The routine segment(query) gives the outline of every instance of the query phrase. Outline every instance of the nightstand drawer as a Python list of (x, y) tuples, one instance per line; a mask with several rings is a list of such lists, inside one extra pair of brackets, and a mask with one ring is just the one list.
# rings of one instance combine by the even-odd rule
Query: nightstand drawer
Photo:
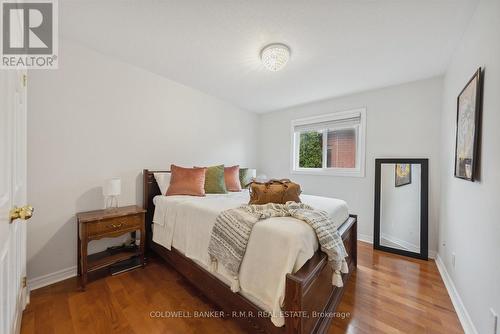
[(87, 234), (89, 238), (95, 237), (119, 235), (123, 233), (128, 230), (140, 229), (142, 225), (143, 214), (139, 215), (133, 215), (121, 217), (111, 218), (100, 220), (95, 222), (87, 223)]

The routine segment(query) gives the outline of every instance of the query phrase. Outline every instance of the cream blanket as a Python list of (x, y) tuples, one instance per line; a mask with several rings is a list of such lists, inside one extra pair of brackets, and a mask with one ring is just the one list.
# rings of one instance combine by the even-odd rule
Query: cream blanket
[[(258, 222), (254, 225), (239, 272), (240, 294), (272, 315), (271, 320), (277, 326), (284, 326), (284, 319), (281, 310), (284, 300), (286, 275), (297, 271), (311, 258), (319, 247), (318, 240), (311, 226), (293, 217), (272, 217)], [(209, 194), (205, 197), (183, 196), (158, 196), (154, 198), (155, 209), (153, 221), (153, 241), (169, 249), (174, 248), (209, 271), (211, 262), (208, 253), (211, 232), (218, 216), (223, 211), (241, 206), (249, 202), (248, 191), (224, 194)], [(337, 228), (348, 218), (348, 207), (344, 200), (301, 194), (302, 202), (326, 212)], [(231, 287), (233, 277), (221, 264), (213, 275)]]
[(274, 217), (293, 217), (309, 224), (314, 230), (321, 246), (321, 250), (327, 254), (329, 263), (333, 268), (332, 285), (339, 287), (343, 286), (341, 273), (348, 273), (348, 267), (345, 260), (347, 254), (340, 235), (326, 212), (314, 209), (310, 206), (302, 203), (288, 202), (286, 204), (244, 205), (238, 208), (226, 210), (220, 213), (212, 230), (208, 251), (212, 262), (211, 270), (215, 272), (217, 268), (217, 264), (221, 263), (233, 277), (231, 288), (233, 292), (239, 292), (239, 271), (254, 224), (258, 221)]

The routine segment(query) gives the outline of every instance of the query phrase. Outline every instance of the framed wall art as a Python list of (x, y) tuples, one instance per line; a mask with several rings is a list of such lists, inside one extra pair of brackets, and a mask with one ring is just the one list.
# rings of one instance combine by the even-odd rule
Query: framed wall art
[(411, 184), (411, 164), (400, 163), (396, 163), (398, 164), (395, 164), (395, 187), (398, 187), (406, 185)]
[(480, 67), (472, 78), (468, 82), (457, 98), (457, 116), (456, 139), (455, 162), (455, 177), (470, 181), (474, 181), (477, 177), (477, 172), (479, 144), (480, 123), (482, 108), (482, 71)]

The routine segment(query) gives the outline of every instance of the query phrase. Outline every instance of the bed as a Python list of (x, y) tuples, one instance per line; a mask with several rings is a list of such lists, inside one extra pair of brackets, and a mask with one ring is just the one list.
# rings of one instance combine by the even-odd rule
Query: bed
[[(225, 196), (208, 196), (204, 198), (195, 198), (188, 196), (175, 196), (169, 198), (162, 196), (154, 178), (155, 171), (144, 170), (144, 208), (146, 212), (146, 249), (156, 254), (169, 263), (208, 298), (228, 315), (236, 318), (248, 331), (270, 333), (321, 333), (326, 332), (332, 320), (332, 315), (341, 298), (345, 288), (345, 284), (356, 267), (357, 216), (348, 214), (342, 205), (326, 205), (334, 201), (318, 197), (304, 195), (303, 201), (327, 210), (331, 209), (331, 215), (334, 221), (338, 221), (338, 228), (349, 256), (347, 260), (350, 272), (343, 275), (344, 287), (333, 287), (331, 281), (332, 271), (323, 252), (319, 251), (317, 241), (306, 233), (295, 233), (306, 236), (301, 239), (294, 239), (293, 233), (285, 240), (292, 248), (296, 243), (303, 243), (307, 245), (305, 254), (298, 254), (288, 266), (273, 266), (271, 262), (266, 265), (274, 270), (267, 270), (261, 274), (266, 283), (277, 281), (275, 285), (268, 283), (267, 290), (275, 289), (280, 293), (275, 295), (265, 291), (260, 291), (255, 278), (255, 265), (245, 265), (246, 258), (257, 257), (264, 266), (268, 258), (262, 256), (262, 252), (269, 251), (253, 245), (251, 239), (240, 271), (241, 291), (234, 293), (225, 279), (223, 271), (215, 272), (209, 269), (204, 256), (199, 249), (203, 249), (203, 240), (198, 246), (185, 237), (198, 232), (200, 238), (208, 238), (210, 225), (202, 223), (205, 216), (208, 222), (213, 220), (217, 211), (237, 206), (247, 200), (248, 194), (242, 193), (229, 194)], [(279, 228), (283, 226), (291, 229), (310, 228), (306, 224), (296, 221), (276, 221), (271, 224), (255, 225), (252, 235), (270, 235), (274, 232), (270, 228)], [(287, 254), (279, 247), (274, 247), (272, 259), (286, 259)], [(174, 228), (170, 224), (175, 219), (186, 223), (175, 226), (175, 233), (167, 230)], [(170, 208), (169, 213), (177, 216), (169, 216), (163, 212), (167, 204)], [(285, 280), (272, 280), (273, 275), (282, 275)], [(280, 315), (276, 317), (276, 309), (281, 310)], [(191, 226), (189, 231), (185, 231), (185, 226)], [(270, 218), (274, 219), (294, 219), (292, 218)]]

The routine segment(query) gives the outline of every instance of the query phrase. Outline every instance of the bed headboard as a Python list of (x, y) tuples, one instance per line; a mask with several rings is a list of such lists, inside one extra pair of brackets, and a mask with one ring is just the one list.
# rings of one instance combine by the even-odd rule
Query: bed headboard
[(158, 172), (166, 173), (170, 173), (170, 171), (161, 171), (155, 170), (155, 171), (144, 169), (143, 172), (143, 209), (146, 210), (145, 222), (146, 226), (146, 249), (150, 249), (152, 241), (152, 223), (154, 211), (153, 197), (161, 194), (161, 192), (154, 177), (154, 173), (160, 173)]

